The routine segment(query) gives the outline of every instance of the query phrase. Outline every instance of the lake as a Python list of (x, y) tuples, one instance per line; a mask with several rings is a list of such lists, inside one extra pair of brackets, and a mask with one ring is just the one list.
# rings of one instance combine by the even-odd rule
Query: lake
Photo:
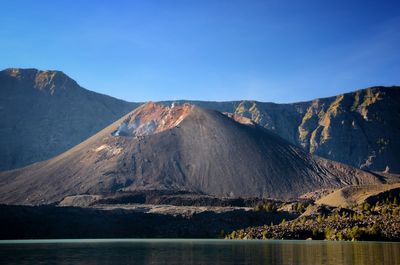
[(342, 242), (320, 241), (299, 241), (281, 240), (258, 241), (189, 239), (89, 239), (87, 240), (28, 240), (0, 241), (0, 264), (83, 264), (87, 265), (94, 264), (279, 264), (324, 264), (330, 264), (334, 265), (349, 264), (375, 265), (379, 264), (400, 265), (400, 243), (380, 242)]

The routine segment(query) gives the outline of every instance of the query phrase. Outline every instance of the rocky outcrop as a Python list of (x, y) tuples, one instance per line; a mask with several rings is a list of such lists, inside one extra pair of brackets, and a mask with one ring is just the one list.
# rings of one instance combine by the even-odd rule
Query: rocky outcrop
[[(307, 192), (322, 188), (340, 187), (348, 185), (382, 183), (384, 178), (338, 163), (310, 155), (277, 135), (256, 124), (241, 123), (219, 112), (186, 104), (165, 106), (153, 103), (147, 103), (126, 115), (89, 139), (64, 153), (49, 160), (16, 170), (0, 173), (0, 203), (15, 204), (46, 204), (59, 202), (68, 196), (83, 195), (105, 195), (120, 192), (134, 192), (140, 190), (162, 190), (185, 191), (222, 197), (251, 197), (284, 199), (293, 198)], [(121, 134), (121, 124), (125, 129)]]
[(400, 207), (397, 203), (393, 203), (389, 201), (381, 202), (373, 206), (368, 204), (356, 205), (351, 209), (347, 208), (339, 208), (322, 205), (316, 206), (311, 204), (305, 213), (293, 220), (284, 220), (279, 224), (266, 224), (262, 226), (254, 227), (250, 227), (236, 231), (226, 235), (227, 239), (312, 239), (323, 240), (321, 239), (341, 241), (343, 240), (352, 241), (358, 240), (377, 241), (400, 241)]
[(398, 173), (400, 169), (400, 139), (396, 136), (400, 134), (400, 90), (396, 88), (389, 88), (375, 87), (331, 98), (315, 100), (310, 103), (302, 117), (301, 123), (298, 127), (298, 143), (312, 153), (337, 161), (345, 163), (364, 169)]
[(134, 209), (121, 207), (109, 208), (92, 208), (70, 207), (41, 206), (37, 207), (29, 206), (12, 206), (0, 205), (0, 211), (3, 215), (0, 219), (0, 240), (11, 239), (23, 239), (52, 238), (56, 239), (63, 238), (154, 238), (214, 238), (221, 237), (224, 232), (243, 228), (249, 226), (261, 225), (265, 222), (279, 222), (284, 218), (288, 220), (293, 217), (289, 214), (262, 214), (244, 210), (226, 207), (220, 210), (215, 207), (206, 207), (200, 211), (193, 211), (192, 207), (170, 207), (172, 212), (161, 212), (160, 206), (152, 206), (150, 211), (147, 205), (139, 208), (144, 208), (146, 212), (141, 209)]
[(79, 86), (76, 82), (60, 71), (41, 71), (34, 69), (19, 69), (13, 68), (0, 71), (0, 170), (4, 170), (21, 167), (29, 164), (51, 158), (83, 141), (133, 109), (138, 105), (134, 103), (130, 103), (87, 90)]
[[(372, 87), (350, 93), (311, 101), (289, 104), (278, 104), (253, 101), (211, 102), (201, 101), (175, 101), (179, 104), (186, 102), (205, 108), (234, 114), (233, 118), (245, 117), (274, 132), (281, 137), (313, 154), (363, 169), (391, 173), (400, 173), (400, 138), (396, 137), (400, 134), (400, 87)], [(135, 103), (129, 103), (83, 89), (73, 80), (60, 71), (41, 71), (34, 69), (13, 69), (0, 71), (0, 170), (13, 169), (50, 158), (78, 144), (139, 105)], [(171, 107), (172, 101), (161, 102)]]
[[(266, 103), (253, 101), (215, 102), (188, 101), (202, 107), (218, 110), (222, 112), (228, 112), (245, 117), (274, 132), (291, 143), (302, 147), (310, 153), (366, 170), (394, 173), (400, 173), (400, 138), (396, 136), (400, 134), (400, 87), (372, 87), (365, 89), (328, 98), (315, 99), (311, 101), (289, 104)], [(164, 102), (168, 105), (172, 102)]]

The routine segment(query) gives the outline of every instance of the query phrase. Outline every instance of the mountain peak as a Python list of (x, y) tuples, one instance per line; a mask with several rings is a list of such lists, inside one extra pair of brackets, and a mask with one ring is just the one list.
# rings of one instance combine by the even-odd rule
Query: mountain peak
[(112, 134), (114, 136), (141, 136), (155, 134), (178, 126), (192, 110), (194, 106), (190, 104), (177, 104), (173, 103), (169, 106), (152, 102), (149, 102), (144, 104), (129, 114), (125, 119)]
[(293, 198), (316, 189), (338, 187), (354, 184), (377, 184), (383, 181), (374, 175), (337, 163), (310, 155), (278, 136), (258, 126), (247, 126), (239, 123), (217, 111), (207, 110), (188, 104), (179, 104), (163, 105), (150, 102), (141, 106), (80, 144), (52, 159), (17, 170), (0, 173), (0, 202), (12, 204), (35, 204), (54, 203), (62, 200), (66, 197), (87, 194), (98, 196), (105, 196), (120, 192), (126, 193), (147, 190), (162, 190), (194, 192), (216, 196), (231, 196), (275, 198), (282, 199)]
[(34, 88), (43, 91), (49, 91), (53, 95), (56, 89), (65, 89), (74, 86), (78, 86), (76, 82), (71, 78), (61, 71), (53, 70), (40, 70), (33, 68), (8, 68), (0, 72), (5, 74), (7, 76), (23, 82), (32, 82)]

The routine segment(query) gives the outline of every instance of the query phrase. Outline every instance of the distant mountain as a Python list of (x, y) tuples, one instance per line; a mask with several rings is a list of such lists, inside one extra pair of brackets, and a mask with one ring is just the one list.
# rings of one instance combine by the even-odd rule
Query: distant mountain
[(70, 148), (89, 137), (135, 108), (138, 104), (130, 103), (84, 89), (61, 71), (41, 71), (34, 69), (12, 69), (0, 70), (0, 170), (12, 169), (50, 158)]
[(59, 202), (68, 196), (81, 195), (94, 195), (105, 196), (118, 192), (126, 192), (142, 190), (162, 190), (183, 191), (220, 196), (266, 197), (288, 199), (316, 189), (338, 187), (355, 184), (375, 184), (384, 182), (384, 178), (335, 162), (310, 155), (277, 135), (240, 116), (226, 115), (216, 111), (203, 109), (189, 104), (165, 106), (160, 104), (148, 103), (143, 105), (85, 141), (64, 153), (49, 160), (16, 170), (0, 173), (0, 203), (19, 204), (45, 204)]
[(312, 153), (364, 169), (400, 173), (400, 87), (387, 88), (381, 87), (374, 87), (330, 98), (315, 100), (309, 105), (298, 128), (298, 142)]
[[(179, 101), (192, 103), (203, 107), (225, 112), (231, 112), (251, 119), (260, 125), (276, 133), (293, 144), (300, 146), (310, 153), (359, 168), (367, 170), (395, 173), (400, 173), (400, 87), (372, 87), (365, 89), (328, 98), (316, 99), (311, 101), (289, 104), (266, 103), (254, 101), (214, 102), (192, 101)], [(169, 104), (172, 102), (163, 102)]]
[[(332, 97), (291, 104), (280, 104), (249, 101), (216, 102), (206, 101), (175, 101), (179, 103), (189, 102), (204, 108), (233, 113), (250, 118), (260, 125), (274, 132), (291, 143), (319, 156), (367, 170), (395, 173), (400, 173), (400, 100), (400, 87), (373, 87)], [(0, 72), (0, 170), (13, 169), (50, 158), (78, 144), (138, 106), (138, 103), (129, 103), (83, 89), (77, 83), (61, 72), (57, 71), (41, 71), (34, 69), (8, 69)], [(164, 104), (171, 105), (172, 101), (165, 101)]]

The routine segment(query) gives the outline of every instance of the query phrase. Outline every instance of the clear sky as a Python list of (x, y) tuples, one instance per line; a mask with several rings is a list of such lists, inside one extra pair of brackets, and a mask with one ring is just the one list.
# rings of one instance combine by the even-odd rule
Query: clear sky
[(374, 85), (400, 85), (400, 1), (331, 1), (327, 0), (305, 1), (266, 0), (262, 1), (248, 0), (239, 1), (201, 0), (170, 1), (166, 0), (96, 1), (81, 0), (23, 1), (0, 0), (0, 68), (17, 67), (62, 70), (85, 88), (130, 101), (181, 99), (220, 100), (252, 99), (261, 101), (284, 102), (293, 102), (334, 95)]

